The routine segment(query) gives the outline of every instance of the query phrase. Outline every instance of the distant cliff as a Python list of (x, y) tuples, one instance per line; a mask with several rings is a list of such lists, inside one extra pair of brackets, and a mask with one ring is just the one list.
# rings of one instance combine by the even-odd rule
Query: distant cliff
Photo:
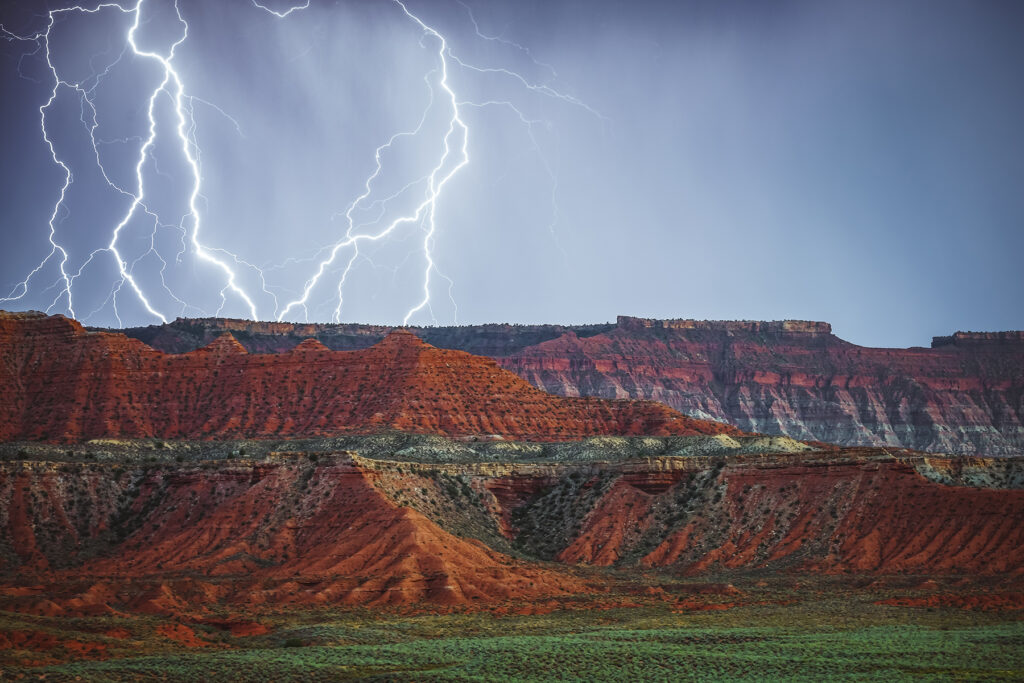
[(723, 420), (748, 430), (849, 445), (898, 445), (922, 450), (989, 455), (1024, 453), (1024, 347), (1018, 332), (989, 335), (955, 335), (953, 344), (937, 342), (933, 348), (879, 349), (859, 347), (835, 337), (825, 323), (709, 323), (681, 326), (672, 321), (662, 325), (622, 317), (614, 330), (587, 338), (567, 334), (500, 359), (502, 365), (548, 391), (567, 395), (626, 396), (656, 399), (687, 414)]
[(311, 338), (281, 354), (251, 354), (225, 330), (201, 349), (179, 354), (165, 354), (122, 334), (86, 331), (78, 322), (59, 316), (0, 313), (0, 439), (69, 442), (100, 438), (167, 438), (202, 439), (250, 437), (322, 436), (395, 430), (455, 436), (495, 435), (544, 441), (595, 435), (670, 435), (739, 433), (732, 426), (686, 417), (657, 402), (551, 396), (497, 365), (492, 359), (430, 346), (406, 331), (394, 331), (368, 349), (333, 352)]
[[(431, 345), (488, 356), (541, 389), (562, 395), (654, 399), (691, 416), (730, 422), (741, 429), (849, 445), (889, 445), (963, 454), (1003, 455), (1024, 453), (1024, 332), (960, 333), (934, 339), (932, 348), (882, 349), (860, 347), (835, 337), (827, 323), (800, 321), (726, 321), (658, 320), (620, 316), (615, 324), (570, 326), (550, 325), (497, 325), (411, 329)], [(287, 351), (311, 336), (333, 350), (365, 348), (381, 340), (391, 328), (361, 325), (299, 325), (216, 319), (181, 319), (165, 325), (128, 329), (123, 332), (166, 352), (184, 352), (207, 345), (228, 329), (251, 352)]]

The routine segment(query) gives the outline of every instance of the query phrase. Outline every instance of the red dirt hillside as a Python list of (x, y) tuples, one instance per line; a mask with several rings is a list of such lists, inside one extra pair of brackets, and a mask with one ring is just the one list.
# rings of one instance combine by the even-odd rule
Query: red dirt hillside
[[(574, 577), (501, 554), (476, 541), (452, 535), (414, 509), (396, 506), (373, 485), (378, 473), (360, 467), (341, 455), (316, 463), (304, 458), (283, 457), (269, 463), (236, 462), (210, 471), (200, 466), (128, 468), (115, 480), (106, 466), (62, 466), (39, 462), (0, 467), (0, 505), (8, 512), (6, 525), (0, 518), (0, 574), (27, 580), (35, 587), (0, 587), (0, 603), (19, 611), (42, 614), (101, 614), (124, 610), (178, 614), (202, 612), (212, 604), (271, 605), (404, 605), (424, 603), (460, 605), (556, 597), (588, 590)], [(68, 516), (70, 509), (88, 510), (89, 521)]]
[[(612, 566), (624, 572), (665, 572), (678, 575), (711, 575), (727, 572), (886, 575), (907, 574), (1004, 579), (1003, 590), (1019, 595), (1024, 574), (1024, 490), (963, 485), (947, 477), (941, 459), (893, 456), (877, 448), (831, 453), (705, 457), (644, 457), (618, 462), (442, 464), (376, 460), (349, 453), (306, 455), (275, 453), (263, 459), (157, 463), (21, 461), (0, 462), (0, 603), (9, 611), (56, 615), (128, 612), (197, 614), (213, 607), (275, 609), (291, 605), (494, 605), (602, 592), (608, 577), (551, 563)], [(962, 481), (998, 480), (999, 469), (1013, 474), (999, 486), (1019, 482), (1019, 465), (975, 459)]]
[(118, 333), (87, 332), (78, 322), (59, 316), (0, 313), (0, 382), (6, 389), (0, 397), (0, 440), (76, 441), (97, 438), (205, 438), (312, 436), (373, 432), (389, 429), (454, 436), (492, 434), (521, 439), (551, 440), (597, 435), (679, 435), (740, 433), (732, 426), (686, 417), (660, 404), (648, 401), (552, 397), (486, 358), (432, 347), (407, 331), (396, 331), (370, 349), (332, 352), (312, 339), (283, 354), (250, 354), (228, 333), (202, 349), (182, 354), (165, 354)]
[[(704, 517), (694, 515), (673, 529), (655, 549), (640, 559), (641, 566), (678, 568), (692, 574), (710, 570), (758, 567), (791, 568), (814, 573), (855, 573), (1020, 574), (1024, 566), (1024, 491), (949, 486), (927, 480), (909, 464), (897, 462), (859, 462), (807, 463), (769, 467), (727, 467), (720, 477), (726, 488), (720, 502), (705, 506)], [(586, 559), (587, 553), (578, 551), (577, 559)]]
[(1018, 463), (984, 458), (961, 463), (970, 472), (957, 478), (948, 476), (947, 459), (908, 454), (895, 456), (882, 449), (845, 449), (840, 451), (726, 456), (720, 458), (657, 456), (614, 462), (546, 464), (480, 463), (472, 471), (498, 529), (517, 546), (537, 557), (565, 563), (666, 570), (674, 573), (699, 574), (727, 571), (882, 574), (1006, 575), (1024, 576), (1024, 491), (1020, 487), (1022, 468)]

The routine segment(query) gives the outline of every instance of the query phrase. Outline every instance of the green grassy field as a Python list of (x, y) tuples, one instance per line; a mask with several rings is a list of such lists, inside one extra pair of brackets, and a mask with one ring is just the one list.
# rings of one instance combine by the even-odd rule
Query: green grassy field
[[(76, 620), (71, 626), (93, 630), (119, 624), (133, 629), (132, 642), (113, 660), (85, 661), (7, 671), (5, 675), (58, 680), (105, 681), (133, 680), (208, 681), (320, 681), (353, 680), (486, 681), (719, 680), (742, 681), (777, 680), (1024, 680), (1024, 622), (1017, 613), (982, 613), (960, 610), (895, 608), (828, 598), (787, 606), (775, 605), (747, 606), (720, 612), (678, 614), (660, 607), (559, 611), (545, 615), (500, 617), (488, 614), (400, 616), (365, 612), (292, 614), (263, 620), (276, 622), (270, 634), (240, 638), (198, 629), (211, 643), (211, 648), (187, 650), (154, 643), (152, 635), (160, 620)], [(135, 645), (153, 654), (124, 657)]]
[(66, 665), (47, 672), (89, 681), (148, 679), (227, 681), (258, 680), (286, 681), (370, 679), (464, 680), (494, 681), (511, 680), (673, 680), (688, 679), (751, 681), (770, 679), (809, 680), (918, 680), (929, 677), (966, 680), (991, 679), (1020, 680), (1024, 673), (1024, 625), (1009, 625), (938, 630), (915, 627), (878, 627), (824, 632), (754, 628), (677, 628), (642, 630), (610, 628), (572, 635), (443, 638), (382, 645), (311, 646), (152, 657)]

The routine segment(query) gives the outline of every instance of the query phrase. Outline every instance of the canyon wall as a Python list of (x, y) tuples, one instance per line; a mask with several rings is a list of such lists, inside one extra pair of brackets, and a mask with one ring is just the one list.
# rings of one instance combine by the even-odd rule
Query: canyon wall
[(723, 420), (747, 430), (846, 445), (885, 445), (959, 454), (1013, 455), (1024, 453), (1024, 343), (1017, 334), (954, 336), (954, 344), (938, 340), (934, 348), (880, 349), (860, 347), (841, 340), (824, 323), (707, 323), (691, 327), (622, 317), (614, 330), (584, 338), (569, 333), (499, 359), (502, 365), (546, 390), (565, 395), (640, 397), (658, 400), (688, 415)]
[(0, 440), (79, 442), (86, 439), (151, 437), (189, 439), (287, 437), (379, 432), (387, 430), (463, 436), (491, 435), (548, 441), (602, 434), (668, 435), (738, 433), (735, 427), (686, 417), (657, 402), (558, 397), (542, 392), (488, 358), (432, 347), (407, 331), (395, 331), (371, 347), (353, 351), (332, 351), (310, 338), (284, 353), (251, 354), (227, 331), (206, 346), (184, 354), (166, 354), (121, 334), (87, 331), (76, 322), (58, 315), (0, 314)]
[[(540, 389), (560, 395), (652, 399), (690, 416), (727, 422), (744, 430), (847, 445), (885, 445), (959, 454), (1012, 455), (1024, 453), (1024, 332), (960, 333), (935, 339), (931, 348), (887, 349), (860, 347), (836, 337), (827, 323), (802, 321), (727, 321), (655, 320), (622, 316), (615, 324), (570, 326), (492, 325), (412, 329), (431, 345), (489, 356)], [(166, 325), (129, 329), (123, 332), (168, 352), (190, 351), (209, 343), (228, 329), (251, 351), (286, 351), (311, 336), (333, 349), (364, 348), (382, 339), (390, 328), (358, 325), (298, 325), (215, 319), (182, 319)]]

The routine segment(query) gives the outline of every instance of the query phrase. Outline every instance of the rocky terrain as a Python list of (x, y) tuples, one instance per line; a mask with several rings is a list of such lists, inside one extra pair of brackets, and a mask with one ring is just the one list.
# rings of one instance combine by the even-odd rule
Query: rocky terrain
[(387, 429), (448, 435), (505, 437), (554, 440), (599, 434), (630, 435), (741, 434), (733, 426), (686, 417), (657, 402), (556, 397), (537, 389), (488, 358), (432, 347), (407, 331), (395, 331), (369, 348), (353, 351), (331, 351), (312, 338), (281, 354), (251, 354), (227, 331), (199, 350), (180, 354), (165, 354), (125, 335), (86, 331), (78, 322), (59, 316), (1, 313), (0, 326), (0, 439), (71, 442), (108, 437), (217, 438), (303, 436), (377, 432)]
[[(257, 457), (222, 456), (206, 460), (208, 443), (105, 442), (70, 451), (58, 446), (37, 446), (34, 458), (0, 462), (0, 583), (5, 609), (45, 615), (113, 614), (122, 611), (202, 615), (217, 606), (432, 605), (484, 606), (608, 592), (610, 578), (582, 570), (605, 566), (634, 572), (655, 569), (676, 577), (733, 574), (836, 574), (1021, 577), (1024, 565), (1024, 470), (1017, 461), (955, 460), (874, 449), (820, 451), (778, 442), (774, 453), (753, 453), (768, 446), (725, 437), (599, 438), (572, 444), (472, 444), (432, 437), (398, 436), (348, 437), (355, 450), (329, 453), (271, 451)], [(487, 461), (487, 453), (517, 452), (505, 461)], [(971, 485), (989, 472), (986, 487)]]
[(558, 596), (581, 592), (582, 586), (569, 577), (502, 555), (473, 540), (455, 537), (414, 509), (398, 507), (376, 489), (376, 474), (342, 456), (321, 459), (291, 458), (221, 465), (121, 468), (24, 463), (3, 473), (3, 570), (54, 580), (53, 590), (7, 590), (4, 603), (43, 613), (93, 613), (118, 609), (147, 612), (203, 612), (207, 603), (286, 606), (315, 605), (465, 604)]
[[(727, 422), (745, 430), (845, 445), (893, 446), (958, 454), (1012, 455), (1024, 453), (1024, 332), (966, 333), (934, 338), (931, 348), (883, 349), (860, 347), (836, 337), (827, 323), (798, 321), (769, 322), (660, 320), (620, 317), (615, 324), (572, 326), (491, 325), (413, 329), (433, 346), (489, 356), (537, 387), (557, 395), (652, 399), (690, 416)], [(228, 330), (251, 352), (285, 352), (310, 337), (335, 350), (365, 348), (384, 338), (390, 328), (359, 325), (299, 325), (216, 319), (181, 320), (164, 325), (124, 330), (126, 334), (168, 352), (186, 352), (206, 345)]]
[[(416, 329), (423, 338), (488, 352), (494, 359), (431, 345), (409, 331), (355, 326), (295, 326), (228, 321), (182, 321), (129, 335), (87, 329), (59, 315), (0, 314), (0, 671), (77, 680), (236, 680), (239, 669), (267, 681), (372, 676), (419, 678), (460, 667), (479, 680), (480, 646), (504, 648), (487, 676), (499, 679), (543, 647), (556, 648), (552, 662), (598, 647), (598, 679), (611, 661), (622, 678), (683, 677), (697, 654), (761, 643), (773, 653), (777, 678), (795, 670), (786, 646), (825, 648), (804, 673), (815, 681), (857, 668), (886, 677), (914, 651), (937, 652), (930, 631), (906, 629), (928, 620), (947, 648), (951, 624), (963, 629), (941, 670), (951, 675), (1024, 672), (1016, 651), (1024, 605), (1024, 459), (963, 455), (966, 449), (1010, 452), (1020, 412), (994, 406), (1019, 400), (1019, 334), (959, 334), (917, 351), (860, 349), (834, 338), (823, 323), (710, 323), (622, 320), (615, 326)], [(807, 434), (871, 435), (876, 445), (849, 447), (750, 431), (681, 414), (665, 405), (671, 399), (695, 412), (768, 410), (736, 421)], [(704, 664), (712, 676), (763, 675), (764, 652), (724, 673), (717, 655)], [(930, 447), (966, 443), (944, 456), (884, 444), (931, 433)], [(721, 631), (729, 617), (706, 622), (712, 631), (678, 630), (701, 615), (732, 613), (748, 632)], [(522, 378), (569, 393), (594, 393), (621, 398), (552, 396)], [(934, 671), (934, 657), (923, 656), (898, 674)], [(808, 626), (804, 641), (788, 645), (794, 620)], [(984, 667), (959, 662), (985, 646)], [(855, 622), (861, 630), (829, 641), (832, 633)], [(622, 397), (649, 394), (663, 402)]]

